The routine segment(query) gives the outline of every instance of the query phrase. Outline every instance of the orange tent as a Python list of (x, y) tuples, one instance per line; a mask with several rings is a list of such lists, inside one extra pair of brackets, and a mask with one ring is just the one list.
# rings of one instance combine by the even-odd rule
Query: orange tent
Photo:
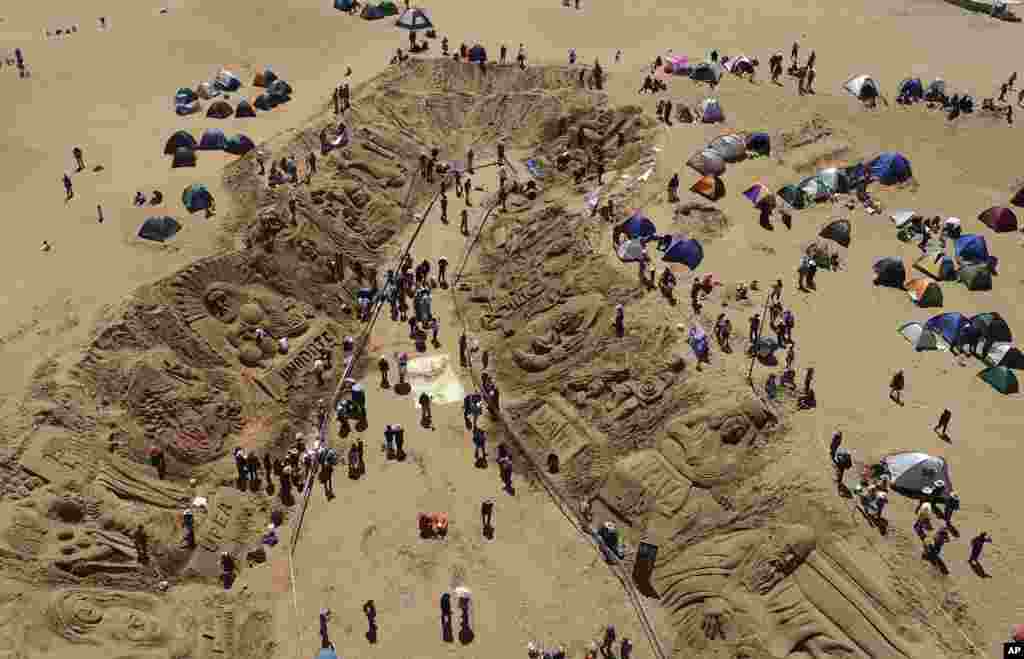
[(694, 183), (690, 190), (712, 201), (716, 201), (725, 195), (726, 192), (724, 184), (720, 178), (712, 176), (703, 176)]
[(909, 296), (915, 303), (918, 307), (942, 307), (943, 299), (941, 288), (936, 282), (926, 278), (917, 278), (906, 282), (905, 288)]

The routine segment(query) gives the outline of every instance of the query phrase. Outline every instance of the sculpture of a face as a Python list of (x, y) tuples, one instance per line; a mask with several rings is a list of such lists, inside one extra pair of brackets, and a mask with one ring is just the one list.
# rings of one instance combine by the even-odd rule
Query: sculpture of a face
[(156, 648), (165, 645), (169, 638), (158, 617), (162, 605), (156, 598), (146, 594), (134, 594), (88, 589), (69, 589), (58, 591), (52, 595), (46, 611), (48, 624), (55, 634), (74, 644), (126, 646), (139, 649)]

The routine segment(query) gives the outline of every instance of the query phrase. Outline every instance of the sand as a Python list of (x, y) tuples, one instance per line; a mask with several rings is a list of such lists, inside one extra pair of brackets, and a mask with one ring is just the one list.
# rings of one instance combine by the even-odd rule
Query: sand
[[(888, 217), (826, 206), (794, 214), (793, 230), (764, 231), (740, 191), (758, 179), (775, 189), (832, 162), (851, 162), (884, 150), (903, 151), (913, 162), (916, 184), (876, 192), (884, 207), (964, 218), (965, 231), (983, 233), (1001, 265), (991, 293), (944, 283), (945, 311), (999, 311), (1016, 330), (1019, 234), (993, 234), (974, 219), (983, 208), (1007, 202), (1019, 180), (1012, 144), (1019, 129), (979, 114), (953, 124), (919, 106), (868, 112), (839, 88), (854, 73), (874, 75), (891, 101), (900, 78), (944, 76), (955, 90), (993, 97), (1019, 27), (971, 15), (937, 0), (884, 7), (855, 2), (839, 6), (700, 4), (678, 9), (643, 2), (626, 5), (460, 4), (443, 0), (431, 6), (441, 36), (489, 47), (525, 41), (531, 63), (562, 64), (569, 48), (610, 72), (605, 94), (575, 91), (567, 69), (479, 72), (424, 60), (375, 78), (406, 37), (385, 21), (367, 23), (314, 1), (249, 10), (203, 1), (160, 4), (85, 2), (62, 14), (43, 4), (6, 8), (0, 28), (4, 48), (22, 47), (33, 77), (24, 81), (5, 65), (3, 206), (14, 230), (3, 244), (3, 437), (3, 650), (13, 657), (149, 653), (153, 656), (301, 656), (316, 651), (316, 611), (333, 609), (332, 635), (342, 655), (520, 656), (527, 642), (564, 643), (574, 657), (611, 622), (637, 645), (634, 657), (654, 656), (632, 604), (643, 600), (666, 653), (681, 656), (830, 656), (846, 645), (854, 656), (959, 656), (994, 653), (1019, 618), (1012, 585), (1024, 559), (1013, 533), (1012, 473), (1017, 396), (1002, 397), (975, 377), (980, 367), (942, 352), (914, 354), (895, 328), (931, 316), (897, 291), (871, 287), (871, 264), (882, 255), (916, 259), (916, 247), (898, 242)], [(524, 158), (558, 153), (557, 116), (608, 139), (609, 179), (655, 169), (646, 185), (612, 185), (618, 208), (642, 208), (664, 229), (692, 232), (705, 242), (704, 271), (725, 281), (704, 310), (705, 327), (726, 310), (740, 335), (762, 292), (746, 307), (724, 296), (736, 281), (784, 279), (784, 299), (797, 315), (797, 367), (815, 366), (819, 408), (800, 413), (785, 399), (769, 419), (750, 397), (743, 354), (719, 354), (699, 372), (677, 326), (693, 322), (686, 300), (670, 308), (612, 256), (609, 226), (582, 207), (593, 186), (554, 176), (533, 201), (517, 195), (482, 233), (466, 267), (465, 289), (434, 292), (442, 345), (427, 351), (451, 365), (412, 384), (441, 396), (473, 388), (472, 372), (459, 369), (456, 341), (462, 323), (487, 348), (505, 400), (503, 420), (486, 420), (491, 439), (516, 444), (516, 496), (500, 493), (496, 468), (476, 469), (457, 403), (436, 406), (433, 432), (418, 427), (414, 397), (378, 390), (376, 358), (413, 349), (404, 325), (382, 318), (359, 372), (369, 390), (368, 474), (356, 482), (336, 473), (337, 499), (328, 503), (316, 488), (295, 553), (293, 584), (284, 546), (270, 548), (268, 565), (244, 566), (231, 592), (218, 585), (217, 553), (255, 547), (273, 509), (292, 514), (273, 492), (239, 492), (229, 454), (234, 446), (282, 452), (296, 431), (308, 431), (316, 399), (330, 395), (303, 372), (317, 349), (341, 355), (340, 340), (360, 327), (346, 315), (325, 261), (338, 253), (385, 267), (413, 232), (401, 209), (420, 149), (437, 143), (455, 161), (472, 141), (484, 163), (503, 133), (522, 179)], [(839, 427), (859, 464), (895, 450), (922, 450), (947, 457), (964, 506), (956, 521), (962, 535), (946, 548), (948, 577), (921, 560), (909, 499), (893, 497), (889, 534), (880, 537), (832, 485), (825, 444)], [(710, 50), (767, 58), (796, 40), (818, 53), (817, 95), (798, 99), (791, 79), (783, 88), (726, 77), (718, 93), (727, 116), (725, 125), (660, 127), (653, 121), (654, 97), (637, 95), (646, 62), (669, 49), (698, 58)], [(300, 192), (298, 225), (289, 223), (286, 193), (265, 190), (251, 159), (203, 151), (196, 169), (171, 169), (162, 145), (174, 130), (245, 132), (270, 153), (306, 152), (330, 117), (328, 92), (353, 68), (355, 144), (321, 159), (319, 172)], [(296, 87), (292, 102), (252, 119), (178, 118), (171, 109), (172, 94), (229, 67), (247, 83), (268, 64)], [(737, 130), (765, 130), (779, 147), (772, 157), (730, 165), (717, 209), (677, 214), (664, 199), (665, 180), (679, 171), (685, 191), (696, 177), (683, 162), (712, 137)], [(596, 522), (614, 519), (632, 548), (645, 539), (662, 547), (655, 573), (637, 601), (564, 514), (581, 494), (595, 495)], [(833, 216), (851, 219), (854, 239), (839, 273), (821, 272), (815, 293), (796, 293), (794, 271), (800, 251)], [(464, 584), (474, 590), (474, 639), (444, 644), (435, 617), (441, 590)], [(461, 264), (466, 245), (455, 225), (440, 227), (436, 207), (413, 255)], [(138, 224), (154, 213), (174, 215), (185, 229), (161, 247), (136, 239)], [(180, 510), (196, 495), (207, 497), (195, 552), (180, 550)], [(184, 213), (180, 191), (193, 181), (207, 184), (218, 200), (216, 216)], [(294, 338), (288, 357), (246, 338), (249, 317)], [(415, 513), (442, 510), (453, 519), (448, 539), (426, 541), (416, 535)], [(409, 459), (393, 463), (378, 451), (384, 423), (405, 425)], [(982, 579), (965, 564), (968, 539), (984, 529), (993, 535)], [(65, 204), (59, 178), (73, 169), (71, 147), (83, 147), (87, 170), (73, 175), (76, 198)], [(141, 462), (154, 442), (166, 446), (170, 475), (162, 482)], [(141, 520), (149, 531), (153, 561), (140, 566), (128, 535)], [(896, 367), (907, 371), (907, 404), (899, 409), (886, 398), (886, 384)], [(497, 184), (493, 167), (477, 176), (472, 225)], [(672, 79), (669, 97), (693, 105), (707, 92), (684, 79)], [(372, 598), (379, 612), (379, 642), (369, 645), (360, 606)], [(478, 505), (496, 497), (496, 537), (480, 535)], [(628, 305), (627, 337), (618, 341), (609, 327), (615, 302)], [(800, 615), (804, 627), (763, 625), (768, 609)], [(954, 412), (949, 443), (929, 431), (944, 406)], [(416, 122), (396, 128), (393, 112), (428, 99)], [(132, 196), (162, 190), (164, 207), (133, 209)], [(616, 151), (609, 130), (627, 117), (630, 146)], [(704, 584), (692, 575), (715, 556), (723, 577)], [(541, 480), (534, 468), (557, 453), (561, 472)], [(212, 291), (231, 301), (226, 316), (210, 309)], [(410, 202), (422, 213), (431, 196), (418, 186)], [(45, 39), (45, 29), (72, 25), (71, 36)], [(682, 203), (706, 202), (684, 191)]]

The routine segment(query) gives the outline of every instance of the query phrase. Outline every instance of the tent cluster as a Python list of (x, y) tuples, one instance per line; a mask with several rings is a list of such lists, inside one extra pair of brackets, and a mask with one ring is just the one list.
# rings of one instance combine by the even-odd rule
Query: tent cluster
[(617, 255), (625, 262), (634, 262), (647, 259), (646, 244), (651, 241), (657, 241), (657, 248), (662, 254), (662, 262), (684, 264), (693, 271), (700, 265), (704, 257), (703, 247), (698, 241), (681, 234), (659, 235), (656, 225), (640, 211), (636, 211), (615, 228), (615, 233), (626, 237), (616, 245)]
[(366, 4), (360, 15), (364, 20), (377, 20), (392, 16), (399, 16), (399, 10), (397, 5), (389, 0), (384, 0), (378, 4)]
[[(993, 284), (993, 272), (997, 259), (990, 255), (985, 237), (977, 234), (960, 235), (960, 219), (948, 218), (942, 231), (954, 238), (954, 255), (947, 255), (941, 245), (931, 244), (925, 247), (925, 253), (915, 262), (913, 267), (934, 282), (949, 281), (958, 281), (972, 291), (992, 290)], [(923, 218), (913, 211), (897, 211), (891, 215), (901, 241), (910, 241), (924, 234)], [(997, 207), (982, 213), (981, 220), (990, 226), (1014, 226), (1017, 217), (1000, 213)]]
[(902, 80), (897, 89), (897, 101), (903, 103), (912, 103), (924, 100), (934, 102), (943, 102), (946, 97), (946, 84), (944, 80), (939, 77), (926, 86), (919, 77), (910, 77)]
[(223, 96), (225, 93), (237, 91), (242, 85), (240, 78), (224, 68), (210, 81), (201, 82), (195, 90), (183, 87), (177, 91), (174, 98), (175, 112), (181, 116), (199, 113), (202, 109), (201, 100), (212, 101), (206, 111), (206, 117), (222, 119), (234, 116), (241, 118), (256, 117), (255, 109), (268, 110), (291, 99), (292, 88), (268, 68), (255, 73), (252, 85), (267, 90), (252, 101), (242, 98), (235, 107)]
[(924, 323), (908, 322), (898, 327), (898, 332), (918, 351), (938, 349), (940, 345), (964, 349), (984, 362), (987, 367), (978, 376), (1003, 394), (1018, 393), (1019, 385), (1014, 370), (1024, 370), (1024, 354), (1014, 345), (1012, 332), (1006, 321), (996, 312), (984, 313), (969, 317), (959, 312), (950, 312), (934, 316)]
[(770, 135), (760, 132), (751, 133), (735, 133), (723, 135), (713, 140), (705, 147), (693, 155), (686, 164), (703, 176), (721, 176), (726, 170), (727, 164), (741, 161), (750, 156), (766, 156), (770, 154), (771, 146)]
[(865, 163), (858, 163), (843, 167), (831, 167), (823, 169), (797, 183), (785, 185), (777, 191), (777, 195), (784, 200), (789, 207), (798, 210), (807, 208), (819, 202), (828, 200), (835, 194), (847, 194), (872, 181), (877, 181), (885, 185), (892, 185), (905, 182), (913, 176), (910, 161), (900, 153), (892, 152), (884, 152)]
[(221, 129), (213, 128), (204, 131), (198, 143), (191, 134), (183, 130), (175, 132), (165, 143), (164, 154), (173, 156), (172, 168), (196, 166), (196, 151), (203, 150), (225, 151), (234, 155), (242, 156), (255, 148), (253, 141), (247, 136), (243, 134), (238, 134), (228, 138)]

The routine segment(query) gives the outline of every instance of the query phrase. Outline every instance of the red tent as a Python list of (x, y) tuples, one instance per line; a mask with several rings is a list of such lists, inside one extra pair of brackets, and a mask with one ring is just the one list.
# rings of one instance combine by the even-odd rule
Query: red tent
[(981, 213), (978, 217), (979, 220), (996, 232), (1005, 232), (1016, 231), (1018, 228), (1018, 221), (1016, 216), (1012, 210), (1006, 207), (991, 207)]

